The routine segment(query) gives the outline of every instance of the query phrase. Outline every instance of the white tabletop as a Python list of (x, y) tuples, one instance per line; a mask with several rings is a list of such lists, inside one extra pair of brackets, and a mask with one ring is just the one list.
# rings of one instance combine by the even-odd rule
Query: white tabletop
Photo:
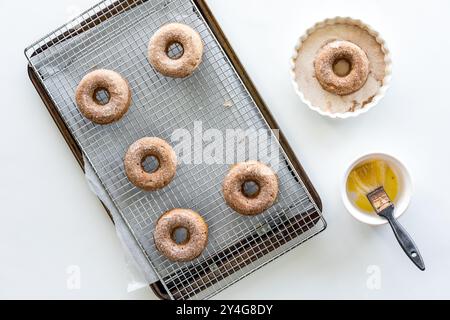
[[(450, 107), (449, 103), (450, 41), (450, 2), (445, 0), (411, 1), (384, 1), (227, 0), (209, 0), (211, 8), (230, 41), (320, 193), (329, 227), (325, 232), (219, 295), (218, 298), (233, 299), (386, 298), (450, 298), (450, 232), (449, 167)], [(0, 298), (73, 298), (156, 299), (149, 288), (127, 294), (126, 262), (113, 226), (96, 197), (89, 191), (80, 168), (27, 77), (23, 49), (41, 36), (62, 24), (72, 15), (93, 5), (97, 0), (42, 1), (0, 1), (0, 24), (3, 44), (0, 51), (2, 110), (0, 162), (0, 255)], [(381, 32), (392, 52), (394, 67), (392, 86), (384, 100), (369, 113), (358, 118), (342, 121), (328, 120), (311, 111), (300, 102), (291, 85), (288, 69), (290, 56), (298, 37), (315, 22), (338, 15), (360, 18)], [(413, 236), (425, 259), (427, 271), (423, 273), (416, 269), (401, 250), (388, 226), (375, 228), (361, 224), (348, 215), (340, 199), (340, 181), (347, 166), (355, 157), (372, 151), (380, 151), (397, 155), (409, 167), (414, 179), (415, 191), (411, 206), (400, 220)]]

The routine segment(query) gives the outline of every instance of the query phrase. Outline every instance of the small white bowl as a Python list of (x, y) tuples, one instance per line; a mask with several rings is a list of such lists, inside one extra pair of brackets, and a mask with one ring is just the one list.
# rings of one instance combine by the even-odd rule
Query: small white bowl
[(354, 160), (346, 172), (342, 181), (341, 190), (342, 199), (347, 210), (357, 220), (364, 223), (375, 226), (379, 226), (387, 224), (387, 220), (375, 214), (368, 213), (356, 207), (350, 200), (347, 190), (347, 181), (352, 170), (359, 165), (367, 161), (374, 160), (383, 160), (388, 164), (397, 176), (399, 181), (399, 193), (395, 203), (395, 209), (394, 214), (397, 219), (404, 214), (409, 206), (413, 191), (413, 184), (409, 172), (403, 163), (395, 157), (382, 153), (372, 153)]
[[(302, 102), (306, 104), (309, 108), (323, 116), (334, 119), (344, 119), (356, 117), (367, 112), (377, 105), (384, 97), (390, 85), (392, 74), (392, 61), (390, 51), (387, 46), (385, 41), (378, 32), (374, 30), (371, 26), (358, 19), (354, 19), (349, 17), (334, 17), (336, 18), (327, 19), (314, 25), (312, 28), (308, 29), (304, 35), (298, 39), (293, 55), (290, 61), (290, 67), (291, 81), (297, 94), (300, 98)], [(296, 61), (299, 55), (299, 52), (307, 38), (317, 30), (325, 26), (336, 24), (344, 24), (355, 25), (365, 30), (376, 39), (385, 54), (385, 62), (386, 66), (385, 75), (382, 86), (371, 102), (366, 105), (363, 109), (359, 109), (353, 112), (337, 113), (333, 113), (322, 110), (319, 106), (314, 106), (311, 101), (305, 98), (304, 94), (300, 88), (296, 79)]]

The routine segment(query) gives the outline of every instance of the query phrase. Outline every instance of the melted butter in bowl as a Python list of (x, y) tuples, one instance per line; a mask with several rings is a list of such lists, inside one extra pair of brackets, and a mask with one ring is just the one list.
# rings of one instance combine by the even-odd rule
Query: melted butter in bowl
[(398, 218), (405, 213), (409, 205), (413, 191), (412, 180), (408, 170), (401, 161), (394, 157), (383, 153), (372, 153), (359, 158), (352, 162), (345, 174), (341, 187), (341, 194), (344, 205), (348, 212), (356, 219), (369, 225), (378, 226), (387, 224), (387, 220), (377, 215), (370, 204), (366, 195), (382, 185), (395, 206), (394, 216)]
[(379, 187), (383, 187), (391, 200), (395, 203), (398, 197), (399, 191), (399, 180), (397, 175), (388, 163), (383, 160), (372, 160), (355, 167), (350, 173), (347, 182), (347, 191), (350, 201), (358, 208), (367, 213), (375, 213), (366, 195)]

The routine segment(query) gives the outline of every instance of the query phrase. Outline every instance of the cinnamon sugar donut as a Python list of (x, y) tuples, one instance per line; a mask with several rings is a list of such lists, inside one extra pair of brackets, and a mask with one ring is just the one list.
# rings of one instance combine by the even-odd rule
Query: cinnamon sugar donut
[[(143, 138), (132, 145), (129, 149), (125, 157), (125, 168), (128, 179), (137, 187), (147, 191), (154, 191), (162, 189), (171, 183), (176, 174), (177, 162), (177, 158), (176, 154), (170, 145), (162, 139), (156, 138)], [(150, 157), (154, 157), (158, 160), (159, 166), (154, 172), (150, 173), (145, 171), (143, 164), (145, 160)]]
[[(369, 75), (369, 60), (365, 52), (358, 46), (351, 42), (347, 41), (336, 40), (325, 45), (317, 54), (314, 64), (316, 76), (317, 79), (321, 85), (326, 91), (342, 96), (348, 95), (357, 91), (365, 85)], [(334, 70), (335, 64), (341, 60), (347, 61), (350, 66), (349, 74), (342, 76), (337, 75)]]
[[(189, 262), (199, 257), (207, 246), (208, 238), (208, 226), (202, 217), (197, 213), (191, 210), (185, 209), (175, 209), (166, 213), (158, 220), (154, 234), (154, 240), (158, 251), (170, 260), (174, 262)], [(183, 243), (176, 243), (174, 234), (177, 229), (185, 229), (187, 232), (187, 237)]]
[[(126, 80), (119, 74), (113, 71), (101, 69), (91, 72), (84, 77), (76, 89), (76, 103), (81, 113), (88, 119), (95, 123), (103, 125), (114, 123), (122, 118), (128, 111), (131, 104), (131, 90)], [(104, 90), (108, 95), (108, 101), (103, 103), (97, 99), (97, 92)]]
[[(251, 162), (242, 163), (235, 165), (230, 171), (223, 184), (223, 191), (226, 202), (234, 210), (243, 215), (247, 215), (251, 216), (261, 214), (272, 206), (276, 200), (279, 192), (279, 184), (277, 175), (273, 170), (264, 164), (256, 161), (249, 161)], [(254, 183), (257, 187), (257, 192), (251, 195), (245, 193), (245, 183)]]
[[(202, 61), (203, 52), (204, 48), (202, 40), (198, 32), (186, 25), (178, 23), (172, 23), (161, 27), (151, 39), (148, 48), (148, 57), (151, 64), (158, 72), (166, 76), (176, 78), (184, 78), (190, 76), (198, 67)], [(181, 57), (172, 59), (168, 54), (169, 49), (173, 44), (177, 44), (181, 45), (183, 49), (183, 53)]]

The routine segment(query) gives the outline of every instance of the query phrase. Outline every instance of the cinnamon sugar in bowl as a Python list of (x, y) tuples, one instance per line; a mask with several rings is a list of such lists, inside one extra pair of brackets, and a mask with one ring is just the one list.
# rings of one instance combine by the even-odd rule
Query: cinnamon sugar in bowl
[[(386, 46), (385, 42), (376, 31), (359, 20), (338, 17), (333, 19), (328, 19), (317, 24), (306, 32), (304, 36), (299, 39), (293, 56), (291, 60), (291, 75), (295, 89), (301, 100), (313, 110), (325, 116), (332, 118), (343, 118), (355, 117), (373, 108), (384, 96), (390, 82), (392, 65), (390, 53)], [(362, 79), (356, 91), (346, 91), (333, 90), (333, 86), (327, 87), (317, 76), (316, 59), (323, 49), (333, 43), (341, 42), (351, 43), (360, 48), (366, 54), (369, 64), (369, 68), (367, 78)], [(352, 72), (352, 63), (348, 64), (350, 78), (359, 72)], [(339, 75), (344, 77), (347, 75)]]

